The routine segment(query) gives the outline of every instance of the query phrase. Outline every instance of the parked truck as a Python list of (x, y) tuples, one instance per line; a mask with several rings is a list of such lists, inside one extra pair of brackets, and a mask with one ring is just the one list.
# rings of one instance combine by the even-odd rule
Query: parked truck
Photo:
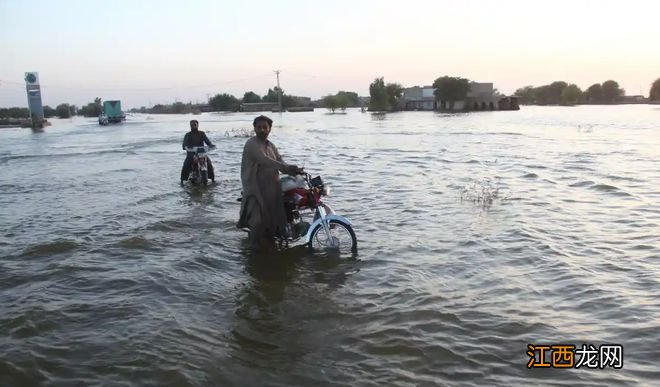
[[(121, 102), (118, 100), (103, 101), (103, 111), (104, 121), (107, 121), (107, 123), (119, 123), (125, 120), (125, 116), (121, 108)], [(100, 118), (99, 122), (103, 125)]]

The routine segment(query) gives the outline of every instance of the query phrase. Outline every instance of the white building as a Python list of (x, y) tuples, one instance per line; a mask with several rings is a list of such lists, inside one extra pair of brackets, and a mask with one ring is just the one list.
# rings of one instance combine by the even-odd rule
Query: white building
[(405, 88), (401, 100), (402, 107), (400, 106), (403, 110), (436, 110), (436, 99), (434, 93), (435, 89), (431, 86), (419, 87), (421, 86), (414, 86), (416, 87)]
[(492, 82), (488, 83), (471, 82), (466, 98), (460, 101), (454, 101), (452, 109), (450, 101), (438, 101), (437, 108), (444, 111), (467, 111), (490, 110), (498, 110), (498, 101), (500, 97), (497, 95)]
[(404, 89), (399, 108), (403, 110), (430, 110), (453, 111), (473, 111), (496, 110), (519, 110), (517, 97), (504, 97), (497, 92), (492, 82), (471, 82), (466, 98), (463, 100), (453, 102), (453, 108), (450, 101), (437, 100), (434, 93), (435, 89), (431, 86), (417, 86)]

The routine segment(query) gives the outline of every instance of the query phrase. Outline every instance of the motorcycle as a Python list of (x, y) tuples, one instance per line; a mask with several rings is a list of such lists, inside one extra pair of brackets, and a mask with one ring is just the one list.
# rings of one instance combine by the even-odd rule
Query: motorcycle
[(187, 147), (185, 152), (190, 152), (194, 153), (192, 162), (191, 166), (191, 170), (189, 180), (193, 184), (201, 184), (206, 187), (208, 184), (207, 151), (215, 147), (203, 146), (198, 146), (196, 147)]
[[(312, 178), (310, 174), (305, 173), (297, 176), (285, 176), (280, 178), (280, 183), (287, 220), (286, 232), (284, 236), (280, 236), (276, 238), (281, 246), (303, 239), (310, 250), (315, 251), (327, 249), (357, 251), (357, 239), (351, 223), (348, 219), (337, 214), (322, 198), (330, 195), (330, 187), (325, 184), (320, 176)], [(305, 220), (311, 220), (311, 223)]]
[[(330, 187), (324, 183), (320, 176), (312, 178), (311, 174), (305, 174), (294, 176), (285, 176), (280, 179), (284, 200), (288, 223), (287, 227), (292, 239), (304, 237), (305, 243), (311, 250), (334, 249), (349, 249), (353, 251), (357, 251), (357, 239), (351, 223), (348, 219), (337, 214), (328, 204), (323, 201), (323, 197), (330, 196)], [(314, 213), (311, 224), (303, 220), (306, 215)]]

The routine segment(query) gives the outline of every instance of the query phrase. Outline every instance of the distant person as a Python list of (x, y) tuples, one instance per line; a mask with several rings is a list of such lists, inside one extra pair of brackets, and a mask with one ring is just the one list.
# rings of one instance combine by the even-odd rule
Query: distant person
[(256, 136), (247, 140), (243, 150), (241, 167), (242, 195), (240, 217), (237, 227), (250, 229), (250, 239), (255, 242), (268, 238), (286, 236), (286, 218), (282, 193), (279, 178), (279, 172), (291, 175), (303, 173), (303, 169), (296, 166), (285, 163), (274, 144), (267, 139), (271, 131), (273, 121), (264, 115), (254, 118), (253, 125)]
[[(199, 124), (197, 120), (190, 120), (190, 131), (184, 137), (182, 146), (184, 150), (189, 147), (195, 147), (207, 145), (214, 148), (215, 146), (210, 141), (204, 132), (198, 130)], [(187, 152), (187, 156), (184, 162), (181, 172), (181, 184), (188, 180), (189, 174), (191, 170), (194, 152)], [(212, 182), (215, 182), (214, 170), (210, 158), (207, 157), (207, 164), (208, 176)]]

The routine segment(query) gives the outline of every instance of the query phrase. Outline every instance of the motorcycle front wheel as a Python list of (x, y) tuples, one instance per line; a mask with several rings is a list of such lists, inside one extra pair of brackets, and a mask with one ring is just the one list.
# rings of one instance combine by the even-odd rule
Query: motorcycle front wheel
[(354, 231), (350, 225), (340, 220), (334, 219), (329, 220), (329, 238), (322, 224), (318, 224), (312, 231), (310, 241), (308, 244), (309, 250), (326, 250), (324, 249), (346, 250), (357, 251), (357, 239)]
[(203, 186), (207, 186), (208, 182), (208, 180), (207, 171), (201, 171), (201, 181), (203, 185)]

